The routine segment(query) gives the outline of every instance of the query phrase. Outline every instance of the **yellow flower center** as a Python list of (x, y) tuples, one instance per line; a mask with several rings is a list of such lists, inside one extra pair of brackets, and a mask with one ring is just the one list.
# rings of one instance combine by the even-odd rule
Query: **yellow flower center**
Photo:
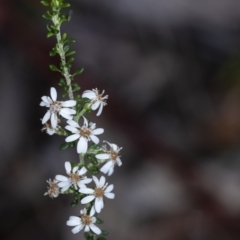
[(53, 113), (58, 113), (60, 111), (61, 107), (61, 102), (55, 101), (57, 102), (53, 102), (50, 106), (50, 112)]
[(96, 197), (102, 198), (104, 194), (104, 188), (96, 188), (94, 194)]
[(114, 151), (110, 150), (112, 151), (110, 151), (111, 159), (115, 161), (117, 159), (118, 155), (118, 153)]
[(69, 177), (73, 185), (77, 185), (77, 183), (81, 180), (80, 176), (76, 173), (71, 173), (70, 172)]
[(92, 218), (89, 216), (85, 214), (84, 213), (81, 217), (82, 224), (85, 225), (83, 226), (90, 225), (92, 222)]
[(80, 129), (80, 131), (79, 132), (81, 136), (85, 137), (86, 138), (87, 138), (91, 135), (92, 131), (91, 129), (84, 126)]

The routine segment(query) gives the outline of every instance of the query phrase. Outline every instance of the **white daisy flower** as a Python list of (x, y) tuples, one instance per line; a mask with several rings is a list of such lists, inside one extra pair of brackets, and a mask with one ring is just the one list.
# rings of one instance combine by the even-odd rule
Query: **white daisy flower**
[(48, 191), (43, 195), (49, 195), (49, 197), (54, 198), (58, 197), (58, 196), (60, 192), (60, 190), (57, 184), (57, 180), (55, 178), (52, 182), (51, 179), (49, 179), (50, 180), (47, 180), (48, 185), (49, 183)]
[(94, 216), (93, 218), (94, 212), (92, 211), (91, 210), (89, 215), (87, 215), (87, 211), (85, 207), (84, 209), (80, 211), (81, 216), (79, 217), (74, 216), (70, 216), (69, 220), (65, 223), (69, 226), (74, 226), (73, 230), (72, 228), (72, 233), (76, 234), (84, 228), (85, 233), (90, 231), (90, 228), (94, 233), (98, 235), (101, 234), (101, 230), (95, 225), (93, 224), (96, 222), (96, 218)]
[(41, 97), (42, 101), (40, 104), (40, 106), (44, 106), (49, 108), (49, 109), (44, 116), (42, 120), (42, 124), (45, 124), (50, 118), (52, 128), (54, 129), (57, 127), (58, 115), (59, 114), (63, 117), (67, 119), (71, 119), (74, 117), (70, 116), (74, 114), (77, 112), (73, 109), (68, 108), (76, 105), (76, 101), (75, 100), (61, 101), (57, 101), (57, 93), (55, 88), (53, 87), (51, 87), (50, 92), (51, 98), (46, 96)]
[(58, 175), (54, 178), (58, 181), (58, 187), (62, 188), (61, 189), (61, 192), (65, 192), (67, 190), (72, 186), (74, 186), (76, 190), (78, 186), (79, 188), (83, 187), (86, 187), (85, 183), (86, 184), (90, 183), (93, 180), (84, 176), (83, 176), (87, 171), (88, 170), (84, 167), (83, 167), (79, 170), (78, 171), (78, 166), (73, 167), (73, 170), (70, 163), (71, 162), (65, 162), (65, 166), (66, 172), (68, 175), (68, 177), (62, 175)]
[[(46, 131), (47, 134), (52, 135), (56, 132), (57, 129), (58, 131), (59, 126), (57, 125), (58, 126), (54, 129), (51, 124), (50, 120), (49, 120), (43, 125), (45, 126), (41, 129), (42, 133), (44, 131)], [(58, 118), (58, 123), (60, 123), (60, 121)]]
[(99, 170), (105, 174), (109, 173), (108, 174), (108, 176), (112, 175), (113, 171), (114, 173), (114, 167), (116, 163), (119, 166), (123, 165), (122, 164), (120, 157), (118, 154), (119, 152), (122, 148), (119, 148), (116, 144), (110, 143), (106, 141), (103, 142), (107, 142), (110, 147), (110, 150), (107, 150), (105, 146), (103, 149), (105, 152), (106, 153), (98, 154), (95, 157), (98, 159), (103, 161), (103, 162), (107, 160), (107, 162), (102, 166), (103, 167)]
[(79, 139), (77, 146), (77, 151), (79, 154), (82, 153), (86, 153), (88, 148), (88, 141), (93, 140), (91, 141), (98, 145), (99, 141), (99, 138), (95, 136), (101, 134), (105, 131), (104, 130), (103, 128), (99, 128), (95, 129), (96, 128), (96, 124), (94, 123), (89, 123), (89, 127), (88, 124), (88, 122), (86, 118), (84, 117), (83, 116), (84, 122), (82, 127), (80, 127), (78, 123), (72, 120), (68, 120), (67, 123), (70, 124), (66, 126), (65, 129), (66, 129), (73, 133), (74, 134), (69, 136), (64, 140), (67, 142), (71, 142), (76, 140)]
[(107, 104), (106, 101), (107, 98), (108, 100), (108, 95), (104, 96), (103, 97), (104, 91), (104, 89), (101, 94), (99, 93), (97, 87), (96, 89), (88, 90), (84, 91), (82, 95), (82, 98), (87, 98), (91, 100), (91, 108), (92, 110), (96, 110), (98, 107), (99, 109), (96, 115), (98, 116), (102, 113), (103, 107), (104, 106)]
[(86, 204), (94, 200), (95, 198), (94, 207), (95, 211), (98, 213), (100, 213), (101, 209), (104, 207), (103, 196), (108, 197), (106, 198), (113, 199), (115, 196), (115, 194), (110, 192), (112, 191), (114, 187), (113, 184), (112, 184), (108, 186), (108, 183), (104, 183), (106, 182), (106, 180), (104, 176), (101, 176), (100, 180), (96, 179), (98, 178), (94, 176), (92, 177), (96, 185), (96, 187), (95, 189), (87, 188), (81, 188), (80, 187), (79, 192), (85, 194), (89, 194), (88, 196), (84, 197), (81, 201), (82, 204)]

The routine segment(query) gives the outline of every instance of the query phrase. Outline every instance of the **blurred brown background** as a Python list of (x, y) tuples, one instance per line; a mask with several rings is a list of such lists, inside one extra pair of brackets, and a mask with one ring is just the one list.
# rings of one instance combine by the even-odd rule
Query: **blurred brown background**
[[(77, 79), (83, 90), (94, 88), (104, 89), (109, 96), (108, 104), (100, 117), (91, 116), (98, 126), (106, 129), (101, 139), (110, 141), (124, 147), (121, 153), (123, 164), (108, 181), (115, 184), (116, 199), (112, 201), (108, 200), (100, 216), (106, 221), (101, 228), (111, 231), (108, 240), (240, 240), (240, 234), (240, 0), (218, 0), (204, 1), (182, 0), (71, 0), (73, 13), (71, 21), (63, 27), (69, 35), (78, 41), (71, 47), (77, 51), (74, 69), (82, 66), (86, 70)], [(71, 207), (72, 196), (62, 196), (53, 200), (43, 195), (46, 190), (46, 180), (64, 172), (64, 161), (78, 161), (75, 149), (59, 150), (59, 146), (65, 139), (40, 133), (41, 126), (40, 119), (46, 111), (39, 106), (41, 96), (48, 95), (51, 85), (56, 87), (61, 76), (52, 72), (47, 68), (50, 63), (58, 64), (58, 58), (50, 58), (48, 54), (55, 42), (53, 38), (45, 39), (47, 21), (40, 16), (47, 10), (37, 0), (0, 0), (0, 7), (0, 157), (1, 196), (0, 201), (0, 240), (70, 240), (83, 239), (83, 233), (73, 235), (66, 223), (70, 215), (77, 215), (82, 206)]]

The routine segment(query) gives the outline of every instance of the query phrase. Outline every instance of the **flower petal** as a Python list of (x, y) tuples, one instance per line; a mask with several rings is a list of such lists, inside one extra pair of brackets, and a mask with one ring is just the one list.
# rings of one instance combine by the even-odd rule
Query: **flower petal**
[(76, 112), (76, 110), (68, 108), (61, 108), (60, 113), (63, 113), (71, 115), (71, 114), (75, 114)]
[(70, 120), (73, 118), (71, 115), (64, 112), (61, 112), (60, 110), (59, 114), (64, 118)]
[(43, 101), (41, 101), (40, 104), (40, 106), (44, 106), (48, 107), (51, 106)]
[(94, 202), (95, 209), (97, 213), (101, 213), (100, 212), (102, 208), (103, 203), (102, 205), (102, 203), (103, 199), (101, 198), (97, 198), (99, 197), (95, 198), (95, 204)]
[(96, 144), (100, 143), (99, 142), (99, 138), (94, 135), (93, 136), (91, 133), (90, 138), (92, 141), (93, 142)]
[(98, 116), (102, 113), (103, 107), (103, 103), (101, 103), (98, 111), (96, 115), (97, 116)]
[(82, 230), (84, 226), (83, 225), (79, 225), (75, 227), (71, 230), (73, 234), (75, 234)]
[(61, 190), (62, 194), (63, 193), (67, 190), (68, 190), (71, 185), (69, 182), (69, 185), (67, 185), (63, 188)]
[(104, 164), (102, 168), (101, 167), (100, 171), (106, 174), (109, 170), (109, 169), (113, 167), (112, 161), (108, 161), (108, 162)]
[(43, 96), (42, 98), (41, 96), (42, 101), (49, 105), (50, 105), (50, 103), (47, 96)]
[(101, 176), (99, 183), (99, 186), (102, 187), (104, 186), (106, 180), (104, 176)]
[(79, 175), (84, 175), (87, 171), (88, 170), (84, 167), (82, 167), (79, 171)]
[(68, 177), (61, 175), (56, 175), (55, 178), (57, 181), (68, 181)]
[(68, 175), (71, 171), (71, 166), (70, 162), (65, 162), (65, 169)]
[(115, 195), (114, 193), (105, 193), (104, 196), (110, 199), (114, 199)]
[(63, 182), (59, 182), (57, 183), (58, 187), (63, 188), (69, 188), (71, 184), (70, 183), (69, 181), (61, 181)]
[(79, 134), (74, 134), (69, 136), (64, 140), (67, 142), (71, 142), (76, 140), (81, 137), (80, 136)]
[(93, 179), (97, 187), (98, 185), (99, 187), (99, 182), (96, 176), (92, 176)]
[(79, 192), (85, 194), (93, 194), (94, 192), (94, 190), (89, 188), (83, 188), (79, 189)]
[(52, 128), (56, 129), (55, 128), (57, 127), (57, 121), (58, 119), (56, 114), (52, 113), (51, 116), (51, 122)]
[(84, 121), (84, 125), (87, 126), (88, 126), (88, 120), (83, 116), (82, 116)]
[(93, 181), (91, 180), (93, 179), (88, 178), (81, 180), (81, 182), (79, 183), (83, 184), (87, 184)]
[(73, 173), (76, 173), (78, 169), (78, 166), (75, 166), (72, 170)]
[(112, 184), (110, 185), (105, 189), (105, 193), (109, 193), (110, 192), (114, 189), (114, 185)]
[(80, 128), (79, 124), (75, 121), (73, 120), (68, 120), (67, 123), (71, 126), (76, 128)]
[(70, 100), (62, 102), (62, 104), (60, 104), (64, 107), (72, 107), (76, 105), (76, 101), (74, 100)]
[(79, 130), (76, 128), (72, 126), (68, 125), (64, 127), (66, 128), (64, 129), (66, 129), (71, 132), (73, 133), (77, 133)]
[(93, 232), (98, 235), (101, 234), (101, 231), (98, 227), (93, 224), (91, 224), (90, 227)]
[[(70, 216), (68, 222), (67, 220), (67, 225), (70, 226), (75, 226), (81, 224), (81, 219), (78, 217), (74, 216)], [(68, 223), (70, 224), (72, 225), (68, 225)]]
[(89, 216), (91, 216), (91, 217), (95, 214), (95, 210), (94, 206), (92, 206), (90, 212)]
[(85, 137), (80, 137), (80, 141), (79, 139), (77, 146), (77, 151), (79, 154), (82, 153), (86, 153), (87, 151), (88, 146), (88, 142), (87, 139), (83, 138)]
[(103, 154), (99, 154), (95, 155), (96, 158), (102, 160), (110, 159), (111, 158), (110, 154), (104, 153)]
[(55, 88), (53, 87), (51, 87), (50, 92), (51, 97), (54, 102), (57, 100), (57, 92)]
[(87, 232), (91, 231), (90, 230), (89, 226), (85, 226), (85, 227), (84, 231)]
[(50, 111), (47, 111), (42, 120), (42, 124), (46, 123), (50, 118), (51, 114)]
[(114, 167), (110, 168), (108, 172), (108, 176), (111, 176), (112, 175), (114, 171)]
[(97, 101), (93, 104), (92, 104), (91, 108), (92, 110), (96, 110), (99, 106), (101, 102), (99, 101)]
[(103, 128), (96, 128), (98, 129), (94, 129), (92, 132), (92, 134), (97, 135), (101, 134), (105, 131), (104, 130)]
[(120, 165), (121, 167), (122, 163), (119, 157), (116, 159), (116, 162), (119, 167)]
[(87, 90), (83, 92), (82, 97), (83, 98), (87, 98), (92, 99), (96, 98), (96, 93), (90, 90)]
[(89, 196), (84, 197), (81, 201), (82, 204), (86, 204), (92, 201), (95, 197), (96, 196), (91, 195)]
[(118, 146), (116, 144), (112, 143), (111, 146), (111, 148), (114, 150), (112, 151), (118, 152)]

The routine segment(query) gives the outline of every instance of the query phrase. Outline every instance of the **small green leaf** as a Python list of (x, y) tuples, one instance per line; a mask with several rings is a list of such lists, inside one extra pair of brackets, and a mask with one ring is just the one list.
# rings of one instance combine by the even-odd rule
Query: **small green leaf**
[(49, 19), (47, 20), (51, 19), (51, 17), (46, 15), (47, 14), (43, 14), (42, 17), (45, 19)]
[(67, 8), (71, 6), (69, 3), (63, 3), (62, 5), (61, 3), (61, 8)]
[(59, 71), (60, 73), (60, 71), (54, 64), (50, 64), (52, 65), (49, 65), (49, 68), (53, 71)]
[(63, 33), (62, 37), (62, 41), (65, 41), (67, 37), (67, 33)]
[(52, 30), (49, 25), (46, 25), (47, 30), (50, 32), (52, 31)]
[(76, 111), (79, 113), (82, 109), (82, 105), (81, 104), (77, 104), (76, 107)]
[(74, 147), (76, 144), (76, 142), (70, 142), (70, 147)]
[(74, 207), (78, 205), (78, 200), (74, 200), (71, 204), (72, 207)]
[(67, 64), (72, 63), (74, 60), (74, 58), (70, 58), (67, 62)]
[(73, 89), (74, 92), (80, 90), (80, 86), (75, 86)]
[(87, 167), (89, 166), (86, 167), (88, 171), (94, 174), (98, 174), (99, 172), (98, 168), (96, 167), (91, 166), (93, 167)]
[(86, 240), (89, 235), (89, 233), (85, 232), (84, 235), (85, 239), (86, 237)]
[(67, 85), (66, 85), (63, 87), (65, 91), (68, 91), (69, 90), (69, 86)]
[(66, 92), (62, 94), (62, 97), (66, 97), (68, 93)]
[(68, 146), (68, 143), (64, 143), (60, 145), (60, 150), (66, 150), (64, 149), (68, 148), (69, 144)]
[(67, 42), (71, 43), (75, 43), (77, 41), (75, 39), (71, 38), (67, 40), (69, 41)]
[(50, 32), (47, 34), (47, 38), (49, 38), (54, 35), (56, 35), (54, 33)]
[(57, 84), (62, 87), (66, 85), (65, 80), (61, 78), (59, 83)]
[(104, 237), (98, 237), (97, 240), (106, 240), (106, 238)]
[(94, 165), (98, 165), (98, 160), (96, 158), (92, 158), (91, 161), (92, 164)]
[(64, 49), (65, 54), (69, 49), (69, 45), (65, 45), (67, 46), (64, 46), (63, 51)]
[(51, 56), (55, 56), (56, 54), (56, 50), (54, 49), (50, 51), (49, 55)]
[(80, 74), (84, 71), (84, 68), (81, 68), (77, 69), (77, 71), (72, 75), (74, 76)]
[(72, 66), (70, 63), (67, 63), (66, 66), (69, 70), (69, 72)]
[(96, 223), (100, 224), (104, 223), (104, 221), (97, 217), (96, 218)]
[(41, 1), (42, 5), (47, 6), (49, 6), (49, 3), (46, 1)]
[(108, 233), (106, 230), (102, 230), (101, 235), (105, 236), (109, 234)]
[(68, 52), (67, 52), (65, 56), (69, 56), (75, 54), (77, 52), (75, 51), (70, 51)]

